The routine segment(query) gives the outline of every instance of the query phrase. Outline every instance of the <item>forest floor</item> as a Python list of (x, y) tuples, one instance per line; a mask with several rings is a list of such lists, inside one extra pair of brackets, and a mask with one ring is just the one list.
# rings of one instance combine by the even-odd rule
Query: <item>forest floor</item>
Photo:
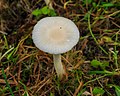
[[(52, 0), (52, 3), (54, 10), (49, 9), (45, 4), (44, 0), (0, 0), (0, 96), (120, 96), (120, 0)], [(60, 16), (68, 18), (72, 20), (77, 26), (80, 32), (80, 39), (77, 45), (70, 51), (66, 53), (62, 54), (62, 62), (65, 67), (67, 74), (67, 76), (61, 80), (58, 79), (53, 65), (53, 59), (52, 55), (39, 50), (35, 46), (32, 40), (31, 35), (33, 28), (37, 21), (48, 16)]]

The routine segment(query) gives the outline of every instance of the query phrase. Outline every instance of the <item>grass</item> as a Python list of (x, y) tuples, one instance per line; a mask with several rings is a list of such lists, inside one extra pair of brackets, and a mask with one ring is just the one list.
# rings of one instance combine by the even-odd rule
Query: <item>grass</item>
[(4, 69), (2, 69), (2, 73), (7, 86), (9, 90), (11, 95), (14, 96), (13, 92), (7, 80), (7, 78), (5, 74)]
[[(0, 16), (0, 25), (1, 23), (0, 30), (0, 96), (88, 96), (86, 95), (95, 96), (120, 96), (120, 54), (119, 50), (120, 44), (120, 5), (119, 0), (58, 0), (53, 0), (53, 6), (54, 10), (49, 9), (45, 4), (44, 0), (38, 0), (37, 2), (34, 0), (15, 0), (11, 1), (7, 0), (1, 0), (0, 2), (1, 4), (0, 9), (2, 13)], [(31, 36), (32, 30), (37, 21), (47, 16), (62, 16), (70, 19), (75, 22), (79, 29), (80, 33), (80, 40), (76, 46), (70, 51), (66, 53), (62, 54), (62, 61), (65, 67), (67, 74), (63, 80), (61, 81), (58, 79), (53, 66), (53, 59), (52, 55), (43, 52), (37, 49), (33, 43)]]

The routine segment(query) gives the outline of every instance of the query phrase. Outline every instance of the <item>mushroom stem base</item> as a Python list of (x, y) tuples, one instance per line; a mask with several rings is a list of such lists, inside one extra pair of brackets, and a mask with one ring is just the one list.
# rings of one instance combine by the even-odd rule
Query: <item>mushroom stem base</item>
[(62, 78), (65, 73), (65, 71), (62, 64), (61, 59), (61, 54), (55, 54), (53, 55), (54, 65), (58, 78), (59, 77), (61, 80)]

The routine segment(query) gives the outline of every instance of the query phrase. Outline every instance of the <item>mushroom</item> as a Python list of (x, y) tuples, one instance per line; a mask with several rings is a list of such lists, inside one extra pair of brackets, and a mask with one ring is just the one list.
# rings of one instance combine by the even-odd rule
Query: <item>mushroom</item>
[(46, 17), (42, 19), (35, 25), (33, 29), (32, 36), (33, 41), (37, 48), (43, 51), (48, 53), (53, 54), (54, 65), (57, 75), (61, 80), (64, 74), (65, 76), (65, 69), (63, 67), (61, 60), (61, 54), (66, 52), (70, 50), (76, 45), (79, 40), (79, 31), (76, 25), (70, 20), (66, 18), (57, 16), (55, 17)]

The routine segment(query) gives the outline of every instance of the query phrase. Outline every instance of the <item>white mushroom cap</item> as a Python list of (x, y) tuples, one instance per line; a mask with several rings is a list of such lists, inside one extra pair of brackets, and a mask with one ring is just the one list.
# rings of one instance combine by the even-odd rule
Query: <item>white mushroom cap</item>
[(64, 53), (72, 49), (77, 43), (79, 39), (79, 31), (76, 25), (70, 20), (66, 18), (62, 17), (46, 17), (44, 18), (39, 21), (38, 22), (34, 27), (32, 34), (32, 37), (33, 41), (38, 48), (43, 51), (46, 52), (53, 54), (59, 54)]

